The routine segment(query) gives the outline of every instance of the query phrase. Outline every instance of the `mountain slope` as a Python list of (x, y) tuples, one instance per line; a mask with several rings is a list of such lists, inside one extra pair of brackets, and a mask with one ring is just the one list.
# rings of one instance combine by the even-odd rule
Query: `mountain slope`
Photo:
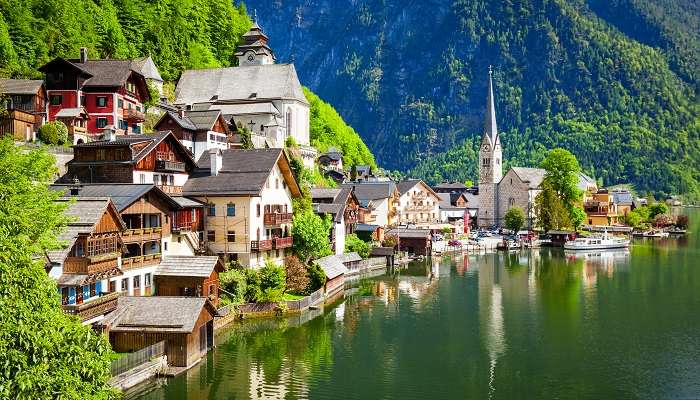
[[(602, 0), (525, 0), (517, 2), (478, 0), (407, 0), (321, 1), (293, 0), (282, 2), (250, 1), (248, 6), (255, 8), (279, 58), (295, 60), (303, 81), (337, 108), (343, 117), (361, 133), (382, 166), (394, 169), (412, 170), (430, 179), (475, 179), (475, 168), (463, 142), (481, 135), (488, 64), (494, 64), (498, 117), (507, 157), (512, 164), (533, 165), (541, 160), (544, 150), (557, 146), (567, 147), (577, 155), (587, 171), (608, 184), (631, 181), (641, 190), (661, 193), (698, 192), (700, 109), (697, 98), (697, 39), (691, 30), (698, 13), (692, 0), (681, 0), (687, 4), (685, 23), (671, 23), (683, 7), (664, 8), (671, 0), (618, 0), (609, 3)], [(450, 157), (454, 165), (461, 147), (464, 165), (443, 170), (436, 155), (452, 149)], [(656, 27), (654, 36), (631, 28), (642, 20)], [(628, 8), (635, 11), (627, 23), (618, 16)]]

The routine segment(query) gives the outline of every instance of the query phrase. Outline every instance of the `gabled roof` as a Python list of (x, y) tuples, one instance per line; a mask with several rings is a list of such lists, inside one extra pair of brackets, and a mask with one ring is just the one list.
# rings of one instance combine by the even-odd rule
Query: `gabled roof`
[(163, 82), (163, 79), (160, 74), (154, 62), (150, 56), (138, 58), (132, 60), (132, 69), (139, 72), (147, 79), (152, 79), (158, 81)]
[(220, 110), (204, 110), (202, 111), (186, 111), (185, 116), (196, 126), (197, 130), (202, 130), (207, 131), (211, 130), (214, 126), (218, 119), (222, 117), (222, 114)]
[(81, 185), (77, 196), (71, 196), (70, 189), (76, 185), (70, 184), (56, 184), (49, 187), (53, 190), (60, 190), (64, 191), (64, 197), (97, 197), (110, 198), (114, 204), (118, 212), (121, 212), (148, 193), (152, 193), (168, 204), (172, 209), (176, 209), (180, 208), (180, 204), (156, 186), (152, 184), (111, 183), (113, 184), (89, 184)]
[(345, 208), (345, 204), (327, 203), (319, 203), (311, 205), (315, 214), (326, 214), (333, 215), (334, 222), (339, 222), (343, 220)]
[(341, 188), (312, 188), (310, 189), (312, 201), (317, 200), (329, 200), (334, 201), (341, 191)]
[(399, 229), (392, 229), (386, 232), (387, 236), (388, 235), (398, 236), (400, 238), (425, 238), (430, 239), (431, 233), (430, 235), (430, 230), (401, 228)]
[(544, 169), (540, 168), (513, 167), (512, 170), (523, 182), (528, 183), (528, 187), (532, 189), (540, 188), (539, 187), (541, 183), (544, 178), (546, 172)]
[(468, 189), (468, 187), (462, 183), (460, 182), (445, 182), (432, 186), (435, 191), (441, 190), (439, 191), (446, 190), (453, 190), (462, 191)]
[(218, 264), (221, 268), (219, 256), (168, 256), (161, 261), (156, 271), (155, 275), (164, 276), (195, 277), (204, 278), (208, 278), (214, 271)]
[(634, 201), (632, 194), (629, 190), (623, 189), (614, 189), (611, 193), (613, 197), (613, 203), (620, 205), (633, 205)]
[(10, 79), (0, 79), (0, 93), (8, 95), (34, 95), (42, 89), (43, 85), (43, 80)]
[(348, 270), (343, 263), (343, 259), (335, 255), (325, 256), (314, 261), (324, 272), (324, 273), (328, 279), (333, 279), (348, 272)]
[(390, 198), (396, 191), (396, 184), (390, 180), (385, 182), (351, 183), (341, 185), (342, 188), (347, 188), (354, 189), (355, 196), (362, 202)]
[(437, 197), (437, 193), (434, 192), (432, 188), (423, 181), (419, 179), (410, 179), (408, 180), (401, 181), (396, 184), (399, 194), (402, 195), (415, 187), (415, 186), (420, 185), (430, 193)]
[(83, 117), (89, 120), (89, 115), (83, 107), (78, 107), (76, 108), (62, 108), (55, 114), (55, 118), (72, 118)]
[(212, 314), (216, 316), (216, 310), (205, 297), (185, 297), (151, 296), (140, 297), (132, 296), (121, 296), (118, 300), (117, 310), (113, 312), (116, 316), (111, 323), (111, 332), (158, 332), (181, 333), (191, 333), (194, 329), (200, 314), (205, 307), (209, 308)]
[(210, 169), (210, 156), (208, 152), (203, 153), (198, 162), (198, 168), (190, 177), (183, 188), (183, 194), (189, 196), (234, 195), (243, 195), (256, 196), (260, 194), (275, 165), (278, 165), (293, 196), (297, 197), (301, 195), (301, 191), (293, 175), (285, 152), (281, 149), (268, 148), (247, 150), (239, 149), (230, 149), (221, 151), (222, 161), (222, 167), (217, 175), (212, 175)]
[(192, 105), (192, 110), (198, 111), (207, 110), (220, 110), (227, 118), (241, 116), (249, 115), (270, 114), (276, 116), (280, 115), (279, 111), (271, 101), (265, 101), (263, 102), (255, 102), (231, 104), (213, 104), (209, 103), (195, 104)]
[(308, 105), (295, 69), (292, 64), (272, 64), (263, 65), (210, 69), (187, 70), (183, 72), (176, 89), (176, 97), (175, 104), (189, 104), (213, 102), (223, 104), (241, 102), (260, 102), (260, 100), (274, 100), (278, 99), (295, 100)]

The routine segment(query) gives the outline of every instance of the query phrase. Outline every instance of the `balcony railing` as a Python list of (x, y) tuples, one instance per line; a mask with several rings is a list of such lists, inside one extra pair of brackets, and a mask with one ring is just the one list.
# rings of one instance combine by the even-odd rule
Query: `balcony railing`
[(181, 194), (182, 192), (182, 186), (162, 185), (157, 185), (157, 187), (167, 194)]
[(115, 310), (117, 307), (118, 298), (121, 292), (113, 292), (102, 295), (98, 298), (92, 299), (80, 304), (63, 305), (63, 309), (67, 314), (76, 315), (83, 321), (89, 320), (98, 316), (103, 315)]
[(405, 209), (405, 211), (431, 211), (435, 210), (436, 207), (432, 205), (407, 205)]
[(110, 252), (112, 253), (107, 253), (90, 256), (80, 257), (67, 257), (64, 262), (63, 269), (63, 273), (88, 274), (105, 271), (118, 266), (118, 257), (121, 255), (117, 252)]
[(254, 251), (262, 251), (271, 250), (273, 246), (273, 244), (272, 240), (260, 240), (258, 241), (251, 241), (251, 250)]
[(159, 158), (156, 162), (156, 170), (164, 172), (186, 172), (186, 166), (184, 162), (164, 160)]
[(290, 223), (292, 220), (292, 213), (264, 213), (264, 225), (278, 225), (286, 223)]
[(158, 265), (161, 260), (161, 253), (152, 254), (130, 257), (122, 259), (122, 265), (121, 270), (124, 271), (145, 267), (145, 266)]
[(273, 239), (274, 244), (274, 248), (277, 249), (288, 248), (292, 246), (293, 242), (291, 235), (290, 237), (278, 238)]
[(124, 243), (131, 243), (145, 241), (160, 240), (162, 237), (162, 227), (154, 227), (152, 228), (148, 228), (128, 229), (122, 233), (122, 239)]

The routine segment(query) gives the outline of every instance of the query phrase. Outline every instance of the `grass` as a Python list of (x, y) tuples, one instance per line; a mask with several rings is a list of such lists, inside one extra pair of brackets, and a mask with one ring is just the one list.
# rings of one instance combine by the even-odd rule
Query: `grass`
[(300, 295), (292, 293), (287, 292), (282, 296), (282, 300), (291, 301), (295, 300), (299, 300), (305, 297), (304, 295)]

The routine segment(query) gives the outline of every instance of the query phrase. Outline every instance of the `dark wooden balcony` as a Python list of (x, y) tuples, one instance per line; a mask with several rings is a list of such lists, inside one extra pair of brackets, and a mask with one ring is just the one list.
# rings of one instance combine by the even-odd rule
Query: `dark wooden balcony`
[(290, 235), (290, 237), (278, 238), (273, 239), (274, 248), (277, 249), (290, 248), (293, 244), (293, 239)]
[(162, 159), (156, 159), (156, 171), (163, 172), (186, 172), (186, 166), (184, 162), (166, 160)]
[(264, 213), (264, 225), (273, 226), (292, 222), (292, 217), (293, 217), (292, 213)]
[(121, 253), (115, 252), (111, 252), (92, 256), (78, 257), (67, 257), (64, 262), (63, 268), (63, 272), (68, 274), (72, 273), (77, 274), (89, 274), (106, 271), (107, 270), (118, 267), (118, 259)]
[(162, 227), (155, 227), (152, 228), (128, 229), (122, 233), (122, 239), (124, 243), (138, 243), (148, 241), (157, 241), (161, 240), (162, 236)]
[(117, 307), (117, 303), (120, 292), (113, 292), (102, 295), (97, 298), (91, 299), (81, 304), (63, 305), (63, 309), (67, 314), (76, 315), (83, 321), (89, 320), (98, 316), (103, 315), (115, 310)]
[(260, 240), (258, 241), (251, 241), (251, 250), (254, 251), (265, 251), (270, 250), (273, 248), (273, 244), (272, 240)]
[(122, 259), (122, 265), (121, 270), (124, 271), (141, 268), (146, 266), (157, 265), (161, 262), (161, 253), (156, 253), (152, 254), (130, 257)]
[(167, 194), (181, 194), (182, 192), (182, 186), (162, 185), (157, 185), (157, 187)]

